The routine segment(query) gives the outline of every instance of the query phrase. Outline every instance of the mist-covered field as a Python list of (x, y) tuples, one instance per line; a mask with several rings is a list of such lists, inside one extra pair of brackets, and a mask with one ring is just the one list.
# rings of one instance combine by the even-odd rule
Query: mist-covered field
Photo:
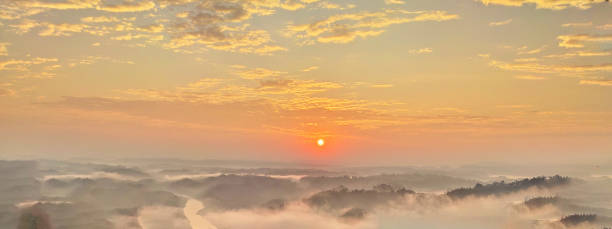
[(112, 228), (132, 229), (203, 228), (466, 228), (525, 228), (552, 229), (575, 228), (612, 228), (612, 179), (609, 167), (597, 165), (550, 166), (490, 165), (470, 165), (455, 167), (343, 167), (231, 161), (191, 161), (162, 159), (136, 160), (132, 159), (121, 162), (93, 163), (85, 161), (0, 161), (0, 228), (70, 229), (83, 228), (99, 229)]

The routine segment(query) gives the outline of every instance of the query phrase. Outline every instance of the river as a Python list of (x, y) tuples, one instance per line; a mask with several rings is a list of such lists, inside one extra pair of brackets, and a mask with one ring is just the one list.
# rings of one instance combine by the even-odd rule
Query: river
[(195, 199), (189, 197), (185, 197), (189, 199), (188, 200), (183, 210), (186, 217), (190, 224), (192, 229), (218, 229), (208, 221), (202, 216), (198, 214), (199, 211), (204, 208), (204, 205), (199, 201)]

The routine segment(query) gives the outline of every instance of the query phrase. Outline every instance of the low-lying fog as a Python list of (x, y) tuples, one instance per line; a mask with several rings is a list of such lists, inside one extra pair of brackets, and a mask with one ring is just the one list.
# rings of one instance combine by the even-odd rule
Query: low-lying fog
[(238, 162), (158, 160), (127, 160), (122, 163), (95, 163), (41, 160), (37, 161), (0, 161), (0, 228), (57, 229), (103, 229), (110, 228), (133, 229), (169, 229), (246, 228), (250, 229), (301, 228), (445, 228), (494, 228), (515, 229), (612, 228), (612, 172), (608, 167), (600, 165), (531, 166), (495, 165), (478, 165), (454, 167), (331, 167)]

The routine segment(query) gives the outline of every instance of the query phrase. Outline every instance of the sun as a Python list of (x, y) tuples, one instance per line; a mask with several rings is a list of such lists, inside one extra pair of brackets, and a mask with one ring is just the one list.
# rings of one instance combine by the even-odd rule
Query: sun
[(319, 138), (317, 141), (317, 145), (321, 147), (321, 145), (322, 147), (325, 143), (324, 139)]

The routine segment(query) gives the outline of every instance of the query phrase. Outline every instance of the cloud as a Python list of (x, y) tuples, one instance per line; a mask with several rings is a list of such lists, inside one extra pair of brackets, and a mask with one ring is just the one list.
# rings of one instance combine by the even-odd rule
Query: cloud
[(494, 27), (510, 24), (511, 23), (513, 19), (506, 19), (508, 20), (494, 22), (490, 22), (489, 25), (489, 26)]
[(92, 180), (101, 179), (109, 179), (125, 181), (138, 181), (143, 177), (135, 177), (125, 176), (120, 174), (104, 172), (92, 172), (94, 173), (82, 174), (73, 174), (51, 175), (47, 175), (43, 177), (43, 180), (49, 188), (59, 188), (71, 185), (79, 181), (74, 180), (83, 180), (94, 179)]
[(559, 58), (564, 59), (578, 57), (593, 57), (608, 56), (612, 55), (612, 53), (611, 52), (591, 51), (579, 51), (575, 52), (572, 52), (560, 54), (553, 54), (544, 56), (544, 57), (549, 58)]
[(46, 11), (45, 9), (35, 8), (25, 8), (17, 6), (9, 6), (12, 2), (14, 5), (14, 1), (4, 1), (3, 4), (6, 3), (7, 6), (4, 7), (0, 7), (0, 19), (7, 20), (13, 20), (31, 16), (39, 14)]
[(320, 228), (321, 229), (370, 229), (379, 228), (374, 222), (366, 221), (361, 221), (354, 224), (348, 224), (338, 220), (334, 217), (323, 214), (319, 214), (314, 210), (303, 204), (295, 203), (288, 206), (286, 210), (275, 213), (263, 210), (244, 210), (208, 213), (204, 215), (210, 222), (220, 228), (253, 228), (253, 225), (257, 225), (256, 228), (277, 229), (289, 228), (300, 229)]
[(512, 109), (521, 109), (534, 107), (532, 105), (522, 104), (512, 104), (510, 105), (500, 105), (496, 106), (497, 108)]
[(110, 1), (98, 0), (63, 0), (59, 1), (39, 0), (24, 0), (20, 1), (15, 1), (10, 4), (23, 8), (45, 9), (60, 10), (71, 10), (90, 9), (94, 9), (102, 11), (122, 13), (125, 12), (136, 12), (147, 11), (155, 8), (156, 4), (152, 1), (147, 0), (125, 1), (115, 4), (107, 3)]
[(607, 86), (612, 86), (612, 80), (580, 80), (579, 84), (584, 85), (590, 85)]
[(546, 46), (543, 46), (536, 49), (532, 49), (532, 50), (527, 49), (527, 46), (524, 46), (518, 49), (519, 50), (517, 54), (520, 55), (528, 55), (537, 54), (543, 51)]
[(115, 22), (119, 22), (120, 20), (120, 19), (110, 16), (112, 17), (102, 16), (97, 17), (93, 17), (89, 16), (91, 17), (85, 17), (81, 18), (81, 21), (87, 23), (102, 23)]
[(281, 8), (284, 8), (282, 9), (293, 11), (304, 8), (305, 6), (301, 1), (297, 0), (287, 0), (282, 3), (281, 4)]
[(409, 53), (412, 54), (428, 54), (433, 52), (433, 49), (429, 48), (420, 48), (422, 49), (417, 49), (409, 50)]
[(41, 36), (70, 36), (74, 33), (79, 33), (83, 31), (83, 30), (89, 26), (82, 24), (56, 24), (46, 23), (42, 23), (40, 24), (44, 27), (43, 29), (39, 31), (38, 35)]
[(514, 77), (518, 79), (529, 80), (543, 80), (547, 79), (546, 77), (533, 75), (518, 75)]
[(8, 54), (8, 50), (7, 48), (10, 44), (11, 46), (11, 43), (5, 42), (0, 42), (0, 56), (7, 56)]
[(540, 59), (536, 58), (518, 58), (513, 60), (515, 61), (513, 62), (536, 62)]
[(184, 87), (180, 87), (181, 90), (199, 90), (212, 88), (219, 85), (223, 83), (224, 81), (223, 79), (215, 78), (204, 78), (195, 82), (189, 83)]
[(393, 84), (374, 84), (370, 86), (373, 88), (390, 88), (394, 86)]
[(478, 57), (486, 59), (490, 58), (491, 55), (489, 54), (477, 54)]
[[(324, 126), (334, 129), (334, 136), (342, 135), (353, 136), (356, 131), (376, 130), (385, 127), (390, 131), (399, 131), (400, 127), (409, 125), (413, 128), (430, 133), (442, 132), (446, 133), (468, 131), (478, 128), (488, 129), (493, 128), (499, 129), (510, 124), (515, 125), (521, 120), (510, 120), (504, 117), (476, 116), (469, 113), (461, 114), (442, 114), (438, 111), (412, 115), (391, 108), (403, 105), (399, 102), (391, 100), (373, 100), (362, 98), (330, 97), (326, 95), (348, 89), (343, 84), (325, 81), (290, 79), (279, 79), (261, 80), (258, 85), (252, 85), (254, 81), (239, 80), (226, 80), (212, 88), (193, 89), (184, 89), (184, 86), (172, 89), (132, 89), (119, 91), (115, 98), (100, 98), (66, 97), (60, 101), (48, 104), (48, 108), (60, 113), (65, 113), (84, 123), (91, 119), (107, 123), (120, 123), (151, 128), (177, 128), (187, 130), (213, 130), (240, 134), (263, 133), (273, 133), (291, 136), (311, 137), (316, 136), (331, 136), (331, 132), (319, 131), (313, 127)], [(175, 112), (184, 109), (191, 110), (187, 116), (184, 112)], [(305, 123), (317, 123), (317, 126), (303, 125)], [(240, 110), (245, 112), (228, 112), (233, 110)], [(154, 110), (163, 110), (167, 112), (159, 113)], [(443, 129), (438, 127), (442, 125), (448, 125)]]
[(400, 5), (405, 4), (405, 2), (401, 0), (384, 0), (385, 4), (390, 5)]
[(101, 165), (99, 169), (104, 172), (107, 173), (119, 174), (120, 175), (132, 177), (137, 177), (141, 178), (150, 176), (145, 172), (143, 172), (140, 168), (136, 167), (128, 167), (120, 165)]
[(149, 24), (151, 25), (141, 26), (138, 28), (142, 31), (143, 31), (151, 33), (160, 33), (164, 31), (164, 25), (162, 24)]
[(597, 26), (598, 29), (605, 30), (612, 30), (612, 24), (607, 24), (603, 25)]
[(187, 11), (183, 12), (181, 12), (176, 14), (175, 16), (178, 18), (187, 18), (189, 16), (189, 12)]
[(183, 214), (183, 209), (179, 208), (164, 206), (146, 206), (139, 210), (138, 215), (138, 222), (142, 227), (142, 229), (165, 229), (169, 228), (184, 229), (192, 229), (190, 223), (187, 219)]
[(8, 26), (15, 29), (17, 34), (23, 34), (28, 32), (33, 28), (40, 26), (41, 25), (37, 22), (33, 20), (29, 19), (24, 19), (18, 24), (12, 24)]
[(322, 43), (346, 43), (354, 41), (357, 37), (366, 38), (366, 37), (377, 36), (384, 32), (384, 28), (397, 24), (427, 21), (442, 21), (455, 20), (460, 17), (454, 14), (450, 14), (444, 11), (416, 11), (394, 10), (386, 10), (375, 12), (365, 12), (333, 15), (321, 20), (316, 21), (309, 24), (293, 25), (288, 25), (285, 32), (286, 35), (295, 37), (307, 44), (316, 41)]
[(13, 3), (22, 7), (31, 8), (43, 8), (59, 10), (65, 10), (84, 9), (93, 8), (101, 2), (101, 0), (73, 0), (59, 1), (37, 0), (26, 0), (24, 1), (16, 1)]
[[(251, 29), (245, 21), (255, 15), (261, 16), (273, 14), (276, 9), (291, 10), (296, 10), (319, 1), (313, 0), (255, 1), (237, 1), (229, 0), (196, 2), (189, 0), (161, 0), (157, 1), (145, 0), (120, 0), (116, 1), (98, 0), (62, 0), (58, 1), (42, 0), (23, 0), (19, 1), (11, 1), (8, 8), (52, 10), (95, 10), (118, 13), (141, 12), (150, 11), (155, 9), (167, 11), (167, 6), (181, 7), (182, 11), (178, 17), (170, 19), (159, 19), (152, 24), (140, 26), (133, 26), (128, 22), (135, 18), (121, 18), (108, 15), (100, 16), (89, 16), (81, 18), (82, 24), (39, 22), (32, 20), (24, 20), (19, 24), (9, 25), (19, 34), (24, 34), (35, 28), (43, 28), (39, 36), (69, 36), (75, 33), (84, 32), (94, 35), (100, 36), (115, 32), (133, 32), (113, 35), (114, 40), (133, 41), (134, 46), (143, 47), (147, 45), (161, 45), (176, 52), (188, 52), (198, 46), (216, 50), (264, 55), (270, 55), (277, 52), (287, 51), (286, 47), (275, 44), (268, 31), (260, 29)], [(5, 17), (19, 18), (26, 12), (8, 12)], [(135, 31), (160, 34), (155, 36), (149, 36), (132, 33)], [(140, 38), (145, 39), (146, 44), (142, 40), (135, 41)], [(192, 47), (188, 51), (185, 47)]]
[(601, 72), (608, 72), (612, 71), (612, 63), (607, 63), (595, 65), (575, 65), (571, 66), (567, 65), (547, 65), (536, 63), (529, 62), (527, 63), (508, 63), (494, 60), (489, 63), (490, 66), (505, 70), (526, 72), (539, 73), (556, 73), (565, 74), (578, 73)]
[[(236, 84), (232, 84), (228, 81), (220, 81), (206, 82), (205, 85), (215, 85), (210, 87), (179, 87), (171, 91), (145, 90), (129, 90), (125, 93), (136, 96), (142, 96), (142, 98), (179, 101), (202, 102), (218, 103), (222, 104), (227, 103), (241, 102), (253, 100), (268, 100), (282, 106), (288, 106), (298, 109), (292, 105), (306, 106), (308, 100), (314, 100), (316, 99), (307, 97), (313, 94), (343, 87), (343, 85), (338, 83), (323, 81), (288, 79), (277, 79), (263, 80), (262, 77), (270, 76), (270, 74), (281, 74), (281, 72), (251, 69), (238, 72), (244, 76), (242, 77), (261, 79), (259, 87), (248, 87), (244, 85)], [(318, 103), (328, 102), (333, 103), (334, 99), (319, 98)], [(287, 98), (276, 98), (280, 96), (291, 96)], [(304, 103), (298, 104), (298, 99)], [(193, 83), (188, 85), (194, 85)]]
[(347, 43), (352, 42), (355, 38), (359, 37), (363, 38), (371, 36), (377, 36), (383, 33), (383, 30), (372, 31), (354, 30), (350, 30), (344, 26), (338, 26), (328, 31), (328, 34), (323, 35), (317, 38), (317, 41), (321, 43)]
[(287, 0), (283, 1), (208, 1), (199, 3), (190, 11), (186, 11), (182, 12), (170, 28), (172, 39), (163, 46), (169, 49), (178, 49), (191, 46), (202, 45), (208, 48), (225, 51), (245, 53), (251, 53), (261, 55), (270, 55), (274, 53), (287, 50), (288, 49), (274, 43), (268, 31), (259, 29), (251, 30), (245, 21), (255, 15), (269, 15), (274, 13), (275, 9), (296, 10), (304, 7), (309, 4), (317, 2), (316, 0)]
[[(345, 129), (365, 125), (357, 122), (355, 126), (349, 122), (339, 126), (335, 123), (340, 120), (363, 121), (376, 117), (377, 123), (368, 122), (369, 129), (392, 124), (383, 121), (392, 117), (383, 114), (383, 108), (394, 104), (390, 102), (350, 98), (335, 98), (326, 96), (322, 93), (344, 89), (344, 85), (336, 82), (280, 78), (272, 77), (253, 80), (232, 79), (216, 80), (201, 80), (186, 85), (164, 90), (156, 89), (136, 89), (122, 90), (116, 99), (104, 98), (88, 98), (68, 97), (56, 104), (49, 105), (62, 112), (79, 113), (84, 116), (93, 117), (104, 116), (108, 122), (128, 122), (135, 125), (156, 126), (193, 129), (220, 129), (224, 131), (241, 133), (258, 132), (272, 132), (290, 135), (309, 136), (315, 134), (321, 134), (307, 126), (301, 126), (305, 122), (316, 122)], [(163, 109), (168, 111), (166, 115), (146, 117), (140, 113), (155, 107), (168, 107)], [(182, 109), (193, 109), (192, 115), (184, 116), (172, 111)], [(240, 110), (250, 114), (245, 116), (229, 111)], [(125, 107), (129, 103), (135, 103), (130, 110)], [(264, 120), (260, 122), (251, 122), (254, 118)], [(249, 71), (253, 69), (243, 68), (236, 71)], [(257, 71), (256, 77), (262, 77)], [(247, 77), (253, 77), (250, 72)]]
[[(20, 23), (14, 24), (10, 24), (9, 27), (13, 28), (17, 34), (22, 34), (27, 33), (36, 28), (40, 29), (37, 34), (44, 37), (49, 36), (71, 36), (77, 33), (86, 33), (97, 36), (101, 36), (115, 31), (122, 31), (127, 29), (126, 25), (130, 25), (129, 23), (125, 24), (119, 24), (114, 28), (109, 27), (105, 26), (86, 24), (55, 23), (45, 22), (40, 22), (28, 19), (23, 19)], [(99, 18), (87, 18), (83, 20), (92, 22), (96, 20), (102, 20)], [(123, 29), (118, 29), (120, 27)], [(128, 30), (132, 30), (131, 28)]]
[(589, 9), (592, 5), (600, 3), (609, 2), (605, 0), (557, 0), (553, 1), (547, 0), (480, 0), (483, 4), (488, 5), (490, 4), (495, 5), (511, 6), (518, 7), (525, 5), (533, 4), (539, 9), (543, 9), (560, 10), (565, 9), (569, 7), (573, 7), (581, 9)]
[(351, 9), (356, 7), (356, 5), (352, 4), (348, 4), (344, 6), (326, 1), (322, 1), (318, 3), (318, 7), (325, 9), (339, 9), (337, 10)]
[(16, 94), (14, 90), (10, 89), (6, 89), (0, 88), (0, 96), (14, 96)]
[(589, 27), (593, 25), (593, 23), (591, 22), (576, 22), (572, 23), (567, 23), (560, 25), (563, 27)]
[(317, 66), (312, 66), (307, 68), (306, 68), (301, 71), (305, 72), (309, 72), (314, 71), (320, 68)]
[[(233, 52), (252, 53), (264, 55), (268, 55), (275, 52), (288, 50), (286, 48), (276, 45), (270, 44), (273, 42), (268, 32), (264, 30), (248, 30), (248, 24), (238, 27), (227, 27), (221, 26), (222, 22), (233, 19), (227, 19), (217, 15), (212, 15), (205, 13), (196, 13), (187, 18), (185, 22), (175, 24), (173, 28), (174, 33), (172, 39), (163, 46), (167, 48), (175, 49), (197, 45), (203, 45), (209, 48)], [(243, 20), (242, 16), (236, 15), (234, 20)]]
[(110, 39), (114, 40), (123, 41), (127, 41), (144, 38), (149, 38), (152, 36), (145, 34), (135, 34), (129, 33), (124, 35), (112, 37)]
[(72, 67), (79, 65), (88, 65), (97, 63), (102, 62), (106, 62), (120, 64), (135, 64), (133, 61), (129, 60), (124, 60), (116, 59), (111, 57), (103, 56), (87, 56), (80, 59), (71, 60), (71, 63), (69, 63), (69, 66)]
[(277, 71), (264, 68), (244, 69), (241, 68), (234, 73), (238, 75), (242, 78), (245, 79), (261, 79), (271, 77), (279, 76), (287, 73), (288, 72)]
[(104, 11), (113, 12), (135, 12), (148, 11), (154, 8), (155, 8), (156, 4), (152, 1), (145, 0), (141, 0), (139, 1), (126, 1), (119, 4), (102, 4), (97, 6), (96, 9)]
[(287, 51), (288, 49), (284, 47), (275, 45), (261, 45), (263, 46), (255, 47), (244, 47), (239, 49), (239, 52), (246, 53), (252, 53), (262, 55), (272, 55), (272, 53), (283, 51)]
[(34, 65), (39, 65), (51, 62), (56, 62), (59, 60), (56, 58), (49, 58), (35, 57), (28, 60), (17, 60), (13, 59), (1, 62), (0, 63), (0, 71), (6, 70), (21, 71), (27, 71), (29, 70), (29, 66)]
[(576, 35), (562, 35), (557, 37), (557, 39), (561, 41), (558, 42), (559, 47), (570, 48), (580, 48), (584, 47), (584, 43), (587, 42), (598, 42), (602, 43), (607, 42), (612, 42), (612, 34), (608, 35), (607, 34), (601, 35), (594, 35), (580, 34)]

